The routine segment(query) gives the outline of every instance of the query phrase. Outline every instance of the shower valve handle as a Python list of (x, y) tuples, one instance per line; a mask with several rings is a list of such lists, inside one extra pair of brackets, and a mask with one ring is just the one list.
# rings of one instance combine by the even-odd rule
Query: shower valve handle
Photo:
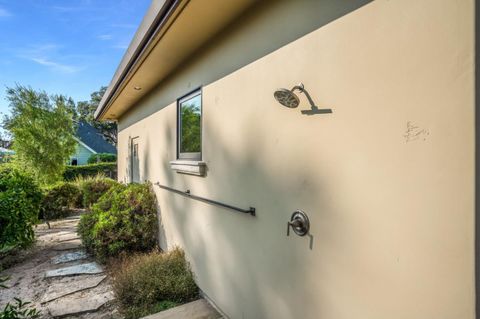
[(298, 210), (293, 213), (289, 222), (287, 222), (287, 236), (291, 235), (290, 234), (290, 226), (294, 232), (299, 236), (304, 236), (309, 233), (310, 225), (309, 220), (307, 215), (302, 211)]

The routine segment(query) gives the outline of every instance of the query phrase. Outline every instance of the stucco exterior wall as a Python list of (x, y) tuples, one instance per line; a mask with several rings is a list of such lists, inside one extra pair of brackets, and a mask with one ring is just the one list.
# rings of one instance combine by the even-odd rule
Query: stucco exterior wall
[[(257, 217), (239, 214), (199, 202), (156, 188), (161, 215), (162, 245), (166, 249), (178, 244), (185, 249), (201, 288), (229, 318), (296, 318), (375, 319), (474, 318), (474, 26), (473, 1), (427, 0), (388, 1), (378, 0), (359, 8), (268, 54), (245, 66), (240, 66), (224, 77), (209, 81), (218, 57), (246, 46), (239, 40), (256, 34), (246, 34), (257, 23), (266, 25), (281, 10), (273, 4), (268, 14), (260, 11), (261, 21), (248, 20), (212, 43), (119, 121), (119, 180), (128, 181), (129, 138), (138, 136), (141, 178), (241, 207), (256, 206)], [(208, 168), (206, 177), (176, 174), (168, 163), (176, 157), (176, 103), (172, 95), (178, 97), (203, 84), (203, 158)], [(299, 113), (309, 105), (304, 96), (298, 109), (284, 109), (272, 97), (278, 87), (290, 87), (302, 81), (320, 108), (331, 108), (334, 113), (310, 116)], [(286, 224), (295, 208), (306, 211), (311, 220), (311, 237), (286, 236)], [(296, 6), (309, 6), (307, 1), (291, 1)]]

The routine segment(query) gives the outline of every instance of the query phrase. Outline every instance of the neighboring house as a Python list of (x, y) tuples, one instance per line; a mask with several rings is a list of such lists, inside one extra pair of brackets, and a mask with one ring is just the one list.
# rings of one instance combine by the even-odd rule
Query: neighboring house
[(8, 161), (10, 157), (16, 153), (12, 150), (2, 147), (0, 147), (0, 163), (7, 161)]
[(76, 150), (75, 154), (71, 156), (70, 161), (70, 165), (85, 165), (92, 154), (105, 153), (116, 154), (116, 148), (111, 144), (105, 140), (100, 132), (96, 128), (85, 122), (79, 122), (77, 128), (75, 139), (77, 141)]
[[(380, 319), (475, 318), (475, 218), (475, 210), (474, 1), (403, 0), (351, 1), (327, 0), (254, 1), (248, 0), (153, 1), (95, 114), (97, 119), (118, 120), (118, 173), (120, 181), (153, 181), (160, 213), (160, 245), (164, 250), (178, 245), (184, 248), (202, 292), (229, 318), (261, 319), (270, 318)], [(291, 214), (300, 209), (309, 217), (309, 230), (303, 213)]]

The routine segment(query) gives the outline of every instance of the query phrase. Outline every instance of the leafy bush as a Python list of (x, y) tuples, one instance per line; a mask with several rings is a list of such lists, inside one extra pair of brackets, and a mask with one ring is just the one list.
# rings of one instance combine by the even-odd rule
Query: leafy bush
[(117, 163), (98, 163), (96, 164), (83, 165), (75, 166), (67, 165), (63, 174), (64, 181), (70, 181), (74, 180), (78, 177), (86, 177), (95, 176), (99, 174), (102, 174), (116, 180), (117, 172)]
[(24, 248), (31, 244), (34, 240), (34, 234), (33, 227), (37, 219), (42, 198), (42, 193), (39, 187), (36, 183), (33, 178), (6, 164), (2, 164), (0, 170), (0, 251), (5, 251), (11, 248), (17, 247)]
[(68, 216), (71, 212), (73, 208), (77, 208), (82, 206), (82, 193), (77, 184), (70, 182), (60, 182), (52, 186), (45, 189), (45, 195), (42, 202), (40, 217), (47, 220), (62, 218)]
[(126, 186), (122, 184), (117, 184), (104, 194), (93, 207), (91, 213), (82, 215), (80, 222), (78, 231), (87, 250), (92, 253), (101, 261), (105, 261), (107, 257), (116, 256), (120, 253), (127, 252), (136, 252), (149, 251), (156, 246), (157, 232), (157, 223), (156, 200), (150, 184), (130, 184)]
[(106, 153), (101, 153), (97, 154), (93, 154), (88, 158), (87, 163), (90, 164), (100, 163), (105, 162), (109, 163), (112, 162), (116, 162), (117, 158), (118, 157), (114, 154)]
[(83, 196), (82, 203), (85, 208), (89, 208), (98, 201), (101, 196), (107, 192), (110, 188), (119, 183), (111, 179), (106, 177), (100, 174), (96, 175), (96, 176), (77, 178), (75, 182), (79, 187)]
[[(14, 304), (8, 303), (5, 306), (3, 310), (0, 310), (0, 319), (31, 319), (38, 318), (41, 313), (34, 308), (27, 307), (31, 302), (24, 302), (18, 298), (14, 298), (15, 302)], [(9, 288), (3, 284), (8, 280), (8, 277), (0, 278), (0, 288)]]
[(170, 308), (182, 303), (192, 301), (198, 297), (198, 289), (194, 281), (194, 277), (186, 260), (183, 251), (177, 248), (167, 253), (154, 252), (143, 255), (138, 255), (127, 258), (122, 261), (113, 276), (113, 287), (115, 295), (121, 306), (121, 311), (127, 319), (143, 317), (149, 314)]

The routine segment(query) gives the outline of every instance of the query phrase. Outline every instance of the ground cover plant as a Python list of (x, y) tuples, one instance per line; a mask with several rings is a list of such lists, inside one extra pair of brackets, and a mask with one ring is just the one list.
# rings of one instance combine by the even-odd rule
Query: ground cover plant
[(16, 248), (27, 248), (34, 240), (34, 232), (33, 228), (37, 220), (42, 198), (42, 191), (33, 178), (7, 164), (2, 164), (0, 170), (0, 255)]
[(128, 257), (116, 265), (113, 275), (113, 287), (116, 299), (120, 305), (120, 310), (126, 319), (131, 319), (138, 318), (176, 306), (197, 299), (199, 291), (195, 283), (193, 274), (182, 250), (176, 248), (169, 252), (164, 253), (157, 251), (146, 254), (140, 254)]
[(80, 220), (78, 232), (86, 249), (98, 258), (99, 261), (105, 261), (110, 257), (123, 253), (140, 252), (144, 252), (152, 250), (156, 245), (158, 224), (157, 219), (156, 199), (150, 184), (133, 184), (125, 185), (117, 183), (110, 188), (92, 207), (91, 212), (82, 216)]

